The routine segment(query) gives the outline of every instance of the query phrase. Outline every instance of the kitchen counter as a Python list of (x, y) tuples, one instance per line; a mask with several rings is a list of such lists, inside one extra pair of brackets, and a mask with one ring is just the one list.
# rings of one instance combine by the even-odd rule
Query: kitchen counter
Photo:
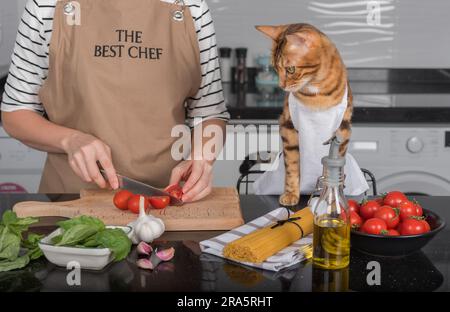
[[(354, 112), (353, 117), (353, 123), (450, 123), (450, 71), (446, 69), (362, 69), (352, 68), (348, 70), (350, 85), (353, 95)], [(249, 82), (244, 85), (237, 85), (233, 83), (224, 83), (224, 92), (232, 120), (237, 123), (242, 120), (246, 122), (265, 121), (269, 123), (277, 120), (282, 110), (284, 99), (284, 92), (276, 87), (273, 92), (263, 93), (257, 88), (254, 78), (254, 70), (249, 70)]]
[[(216, 235), (222, 232), (176, 232), (166, 233), (157, 243), (161, 245), (175, 247), (176, 253), (173, 261), (160, 266), (153, 272), (141, 270), (134, 264), (135, 255), (134, 250), (125, 261), (111, 264), (100, 272), (83, 270), (81, 274), (81, 286), (68, 286), (66, 282), (68, 271), (50, 264), (43, 258), (32, 263), (24, 270), (0, 273), (0, 291), (130, 291), (134, 292), (149, 291), (298, 291), (324, 290), (336, 288), (343, 290), (347, 289), (356, 291), (450, 291), (450, 228), (443, 229), (421, 252), (402, 258), (386, 258), (368, 255), (352, 250), (350, 267), (346, 270), (334, 271), (313, 270), (310, 260), (278, 273), (243, 267), (223, 259), (201, 253), (197, 242)], [(277, 207), (276, 197), (247, 195), (241, 197), (241, 204), (245, 221), (249, 221)], [(0, 195), (0, 212), (11, 208), (15, 203), (27, 200), (52, 201), (70, 200), (79, 197), (74, 195), (13, 194)], [(450, 220), (450, 197), (417, 197), (423, 206), (437, 213), (446, 220)], [(381, 269), (381, 285), (369, 286), (366, 281), (367, 275), (370, 271), (366, 265), (371, 261), (379, 261)], [(57, 218), (43, 218), (40, 224), (32, 231), (41, 232), (49, 232)], [(306, 197), (303, 197), (299, 208), (305, 205)]]

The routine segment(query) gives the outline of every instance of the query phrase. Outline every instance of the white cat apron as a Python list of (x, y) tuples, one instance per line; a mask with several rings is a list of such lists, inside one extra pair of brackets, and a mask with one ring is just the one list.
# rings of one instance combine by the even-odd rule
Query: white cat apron
[[(320, 111), (312, 110), (305, 105), (291, 93), (289, 96), (289, 108), (291, 117), (295, 128), (299, 133), (299, 143), (301, 174), (300, 184), (301, 194), (310, 194), (315, 191), (317, 180), (322, 174), (323, 168), (321, 162), (322, 157), (328, 155), (329, 149), (329, 145), (323, 145), (323, 143), (329, 140), (338, 129), (343, 119), (344, 114), (347, 107), (347, 90), (346, 90), (341, 103), (325, 111)], [(284, 158), (283, 153), (280, 153), (269, 170), (259, 177), (254, 184), (254, 190), (256, 194), (263, 195), (281, 195), (284, 191), (284, 181), (285, 177)], [(345, 178), (345, 185), (344, 194), (350, 196), (357, 196), (367, 191), (369, 187), (362, 172), (355, 159), (347, 152), (346, 157), (346, 164), (344, 168)]]

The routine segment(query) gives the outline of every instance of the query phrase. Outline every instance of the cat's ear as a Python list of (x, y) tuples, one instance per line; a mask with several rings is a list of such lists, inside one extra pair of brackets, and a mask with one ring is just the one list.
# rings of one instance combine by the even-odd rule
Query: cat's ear
[(289, 35), (287, 35), (286, 38), (289, 43), (296, 47), (300, 47), (305, 46), (306, 43), (307, 45), (308, 38), (301, 34), (297, 33)]
[(297, 48), (305, 47), (305, 46), (309, 48), (313, 46), (318, 42), (319, 38), (320, 37), (316, 34), (311, 32), (307, 32), (303, 31), (304, 32), (299, 32), (291, 34), (286, 36), (286, 40), (293, 46)]
[(255, 26), (256, 29), (264, 34), (273, 40), (276, 40), (282, 32), (283, 30), (283, 26), (275, 26), (261, 25), (259, 26)]

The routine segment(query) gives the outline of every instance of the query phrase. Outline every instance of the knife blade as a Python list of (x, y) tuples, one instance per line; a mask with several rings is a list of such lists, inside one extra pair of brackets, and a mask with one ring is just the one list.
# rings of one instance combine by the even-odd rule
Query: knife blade
[[(152, 186), (133, 179), (119, 174), (117, 176), (119, 183), (119, 188), (129, 191), (133, 193), (148, 196), (168, 196), (170, 199), (170, 204), (172, 205), (179, 206), (183, 204), (183, 201), (182, 201), (166, 192), (158, 188)], [(107, 180), (106, 172), (101, 168), (100, 171), (104, 178)]]

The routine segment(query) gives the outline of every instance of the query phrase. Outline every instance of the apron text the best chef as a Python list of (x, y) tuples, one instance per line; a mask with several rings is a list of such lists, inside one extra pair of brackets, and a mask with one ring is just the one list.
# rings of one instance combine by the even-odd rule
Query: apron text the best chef
[[(111, 147), (113, 162), (117, 171), (124, 175), (161, 187), (168, 183), (171, 170), (178, 163), (170, 156), (171, 146), (176, 139), (171, 137), (172, 126), (185, 123), (185, 100), (197, 92), (201, 82), (201, 74), (198, 41), (192, 17), (188, 8), (158, 0), (78, 0), (73, 2), (61, 0), (56, 5), (49, 59), (49, 75), (39, 95), (51, 122), (94, 135)], [(87, 184), (77, 177), (68, 164), (67, 155), (49, 153), (40, 186), (40, 192), (55, 193), (77, 192), (84, 187), (93, 187), (93, 184)], [(74, 8), (78, 10), (79, 22), (69, 23), (66, 15)], [(180, 18), (176, 13), (183, 10), (184, 18)]]
[[(305, 105), (291, 93), (289, 96), (289, 110), (295, 128), (299, 134), (300, 167), (301, 169), (300, 188), (302, 194), (310, 194), (315, 191), (317, 179), (322, 175), (323, 168), (320, 160), (329, 153), (329, 145), (323, 145), (323, 143), (329, 140), (334, 134), (341, 124), (347, 105), (347, 89), (340, 104), (325, 111), (312, 110)], [(280, 153), (274, 162), (271, 169), (265, 173), (254, 182), (254, 189), (256, 194), (273, 195), (278, 195), (284, 193), (284, 180), (285, 176), (284, 159), (283, 153)], [(345, 178), (345, 186), (344, 193), (347, 195), (357, 196), (367, 191), (368, 185), (360, 168), (353, 157), (347, 151), (346, 158), (346, 163), (344, 168)]]

